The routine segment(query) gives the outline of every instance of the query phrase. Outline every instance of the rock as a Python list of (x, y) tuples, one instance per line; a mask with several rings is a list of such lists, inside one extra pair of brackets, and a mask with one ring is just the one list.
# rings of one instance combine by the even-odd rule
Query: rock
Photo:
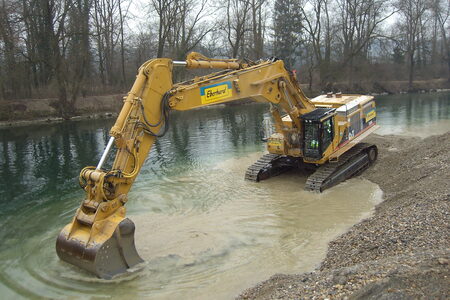
[(347, 277), (345, 276), (337, 276), (333, 278), (333, 283), (336, 284), (341, 285), (345, 285), (347, 282)]

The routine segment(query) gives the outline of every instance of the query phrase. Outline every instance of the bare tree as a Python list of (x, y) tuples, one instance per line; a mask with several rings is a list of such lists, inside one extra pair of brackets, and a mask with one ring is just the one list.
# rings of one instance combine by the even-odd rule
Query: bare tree
[(337, 0), (339, 11), (342, 18), (339, 24), (339, 28), (340, 34), (338, 35), (343, 49), (343, 57), (342, 66), (348, 68), (348, 77), (351, 84), (353, 83), (353, 75), (355, 64), (355, 59), (358, 59), (357, 63), (362, 63), (367, 59), (368, 51), (372, 41), (379, 36), (380, 24), (392, 15), (394, 11), (389, 14), (384, 13), (389, 3), (384, 0)]
[(252, 31), (253, 44), (251, 48), (251, 59), (260, 59), (264, 54), (264, 39), (266, 16), (264, 6), (268, 4), (266, 0), (251, 0)]
[[(92, 13), (94, 37), (96, 43), (99, 66), (100, 76), (103, 85), (107, 85), (111, 86), (115, 85), (120, 81), (122, 85), (125, 83), (125, 62), (124, 53), (125, 49), (124, 28), (124, 24), (129, 5), (123, 1), (117, 0), (93, 0), (93, 9)], [(120, 69), (116, 67), (119, 66), (117, 58), (119, 50), (117, 49), (120, 44)], [(123, 5), (127, 5), (124, 10)]]
[[(449, 36), (450, 28), (450, 2), (445, 0), (433, 0), (431, 4), (431, 8), (434, 21), (434, 35), (437, 36), (440, 30), (444, 52), (442, 56), (447, 63), (447, 73), (449, 83), (450, 81), (450, 40)], [(434, 38), (433, 41), (434, 50), (432, 53), (436, 51), (437, 38)]]
[(207, 2), (206, 0), (197, 1), (195, 0), (179, 0), (177, 5), (178, 9), (178, 13), (172, 25), (171, 24), (172, 30), (167, 34), (169, 48), (172, 53), (172, 57), (176, 59), (184, 59), (187, 54), (199, 45), (199, 44), (212, 29), (213, 26), (209, 26), (201, 21), (205, 16), (205, 10)]
[[(13, 3), (8, 3), (4, 0), (2, 0), (0, 8), (0, 40), (3, 45), (3, 53), (5, 70), (16, 70), (17, 66), (16, 56), (18, 52), (17, 45), (18, 32), (15, 24), (17, 21), (16, 8)], [(14, 97), (13, 93), (17, 90), (20, 80), (17, 72), (12, 72), (9, 76), (6, 74), (0, 74), (1, 89), (3, 97)]]
[(164, 53), (164, 48), (166, 44), (167, 40), (175, 22), (177, 15), (179, 11), (179, 0), (151, 0), (151, 6), (152, 10), (157, 14), (158, 18), (158, 44), (157, 57), (163, 57)]
[(309, 36), (309, 38), (319, 71), (320, 82), (322, 87), (330, 78), (331, 46), (334, 33), (331, 22), (330, 13), (330, 0), (311, 0), (307, 2), (313, 8), (309, 11), (305, 9), (306, 5), (302, 5), (301, 9), (305, 25), (305, 29)]
[(48, 33), (50, 37), (52, 50), (52, 65), (55, 79), (57, 83), (58, 91), (58, 100), (55, 104), (60, 116), (66, 119), (74, 115), (76, 111), (75, 104), (80, 92), (86, 73), (89, 56), (89, 16), (90, 4), (88, 0), (78, 0), (74, 1), (66, 0), (61, 1), (49, 0), (44, 3), (45, 12), (44, 17), (45, 23), (48, 27)]
[(404, 38), (404, 44), (407, 56), (408, 66), (408, 85), (409, 89), (412, 89), (414, 77), (415, 67), (415, 55), (418, 47), (417, 38), (419, 31), (421, 27), (421, 23), (422, 17), (428, 8), (426, 0), (400, 0), (396, 3), (399, 13), (400, 17), (399, 23), (399, 27)]
[[(130, 0), (0, 0), (0, 98), (5, 99), (31, 97), (58, 97), (55, 106), (60, 115), (67, 118), (74, 114), (76, 101), (80, 94), (99, 92), (122, 92), (138, 66), (152, 56), (183, 59), (189, 51), (200, 51), (209, 56), (222, 56), (258, 59), (269, 53), (282, 58), (289, 67), (301, 66), (311, 89), (316, 78), (322, 88), (335, 81), (375, 80), (373, 74), (377, 73), (377, 78), (407, 79), (410, 89), (416, 73), (425, 79), (446, 76), (450, 82), (450, 2), (446, 0), (228, 0), (149, 0), (150, 12), (138, 28), (128, 27)], [(394, 13), (398, 14), (393, 25), (383, 22)], [(183, 74), (176, 73), (175, 77), (181, 78)], [(214, 10), (209, 10), (215, 4)]]
[(250, 0), (227, 0), (225, 3), (226, 6), (221, 9), (226, 9), (225, 19), (222, 26), (222, 30), (225, 32), (227, 41), (230, 48), (230, 56), (234, 58), (238, 56), (239, 51), (243, 49), (243, 45), (246, 32), (249, 30), (247, 17), (248, 18), (251, 12), (251, 4)]

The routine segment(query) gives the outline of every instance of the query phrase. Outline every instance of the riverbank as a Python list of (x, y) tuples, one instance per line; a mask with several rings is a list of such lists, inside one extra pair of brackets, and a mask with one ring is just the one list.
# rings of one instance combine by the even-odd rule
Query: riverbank
[(450, 132), (439, 136), (433, 136), (423, 139), (409, 137), (372, 135), (367, 141), (377, 144), (379, 148), (379, 158), (376, 164), (362, 176), (378, 184), (384, 192), (384, 202), (378, 205), (373, 216), (352, 227), (348, 232), (340, 236), (330, 243), (326, 258), (314, 272), (295, 275), (278, 274), (252, 288), (243, 292), (238, 298), (243, 299), (371, 299), (449, 298), (450, 294), (450, 238), (450, 187), (450, 154), (448, 150), (450, 143)]
[[(0, 101), (0, 128), (4, 127), (23, 126), (37, 124), (61, 122), (65, 120), (58, 116), (56, 103), (57, 99), (21, 99), (17, 100), (4, 100)], [(80, 97), (76, 103), (77, 115), (71, 118), (71, 121), (87, 119), (94, 119), (116, 117), (122, 106), (124, 94), (116, 94), (112, 95), (92, 96)], [(335, 83), (330, 85), (328, 91), (365, 94), (380, 95), (405, 93), (408, 90), (406, 81), (387, 81), (385, 82), (371, 82), (357, 84), (351, 87), (344, 83)], [(419, 93), (440, 92), (450, 92), (450, 83), (444, 79), (435, 79), (424, 81), (415, 81), (413, 92)], [(314, 97), (324, 92), (313, 87), (313, 91), (309, 91), (307, 84), (301, 84), (302, 88), (309, 97)], [(228, 104), (239, 104), (249, 102), (244, 100), (239, 102), (233, 102)]]
[[(0, 101), (0, 127), (25, 126), (35, 124), (63, 122), (65, 120), (58, 116), (56, 108), (56, 99), (21, 99), (19, 100), (8, 100)], [(121, 108), (123, 103), (123, 94), (115, 95), (92, 96), (82, 97), (76, 102), (77, 116), (72, 117), (71, 120), (94, 119), (116, 117)]]
[[(450, 83), (448, 79), (440, 78), (442, 79), (420, 80), (414, 81), (411, 89), (407, 81), (368, 81), (355, 83), (351, 85), (345, 82), (330, 83), (327, 87), (327, 91), (363, 94), (379, 95), (380, 94), (395, 94), (418, 93), (441, 92), (446, 92), (450, 91)], [(317, 91), (318, 95), (322, 91)]]

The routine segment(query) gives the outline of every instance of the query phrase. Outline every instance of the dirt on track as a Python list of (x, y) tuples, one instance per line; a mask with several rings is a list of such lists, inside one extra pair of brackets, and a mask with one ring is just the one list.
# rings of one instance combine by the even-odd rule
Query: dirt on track
[(450, 297), (450, 131), (442, 135), (429, 137), (425, 139), (397, 136), (385, 136), (373, 135), (366, 141), (377, 144), (379, 151), (378, 161), (361, 176), (378, 184), (384, 192), (384, 201), (376, 207), (374, 215), (354, 226), (347, 232), (330, 243), (326, 258), (314, 272), (295, 275), (276, 274), (269, 279), (243, 292), (238, 299), (402, 299), (421, 298), (446, 299)]

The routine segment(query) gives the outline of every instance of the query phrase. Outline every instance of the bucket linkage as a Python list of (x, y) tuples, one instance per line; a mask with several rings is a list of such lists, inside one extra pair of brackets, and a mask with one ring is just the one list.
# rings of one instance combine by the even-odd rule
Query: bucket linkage
[(86, 192), (87, 198), (82, 203), (71, 223), (65, 226), (57, 237), (56, 246), (56, 251), (60, 259), (93, 273), (100, 278), (109, 279), (116, 275), (124, 273), (139, 264), (144, 262), (137, 252), (134, 240), (135, 224), (129, 219), (125, 217), (126, 210), (124, 205), (128, 201), (125, 193), (111, 200), (106, 194), (110, 196), (114, 194), (111, 190), (104, 189), (109, 183), (105, 180), (112, 172), (104, 172), (101, 168), (115, 138), (111, 138), (97, 167), (85, 167), (80, 174), (80, 184)]

